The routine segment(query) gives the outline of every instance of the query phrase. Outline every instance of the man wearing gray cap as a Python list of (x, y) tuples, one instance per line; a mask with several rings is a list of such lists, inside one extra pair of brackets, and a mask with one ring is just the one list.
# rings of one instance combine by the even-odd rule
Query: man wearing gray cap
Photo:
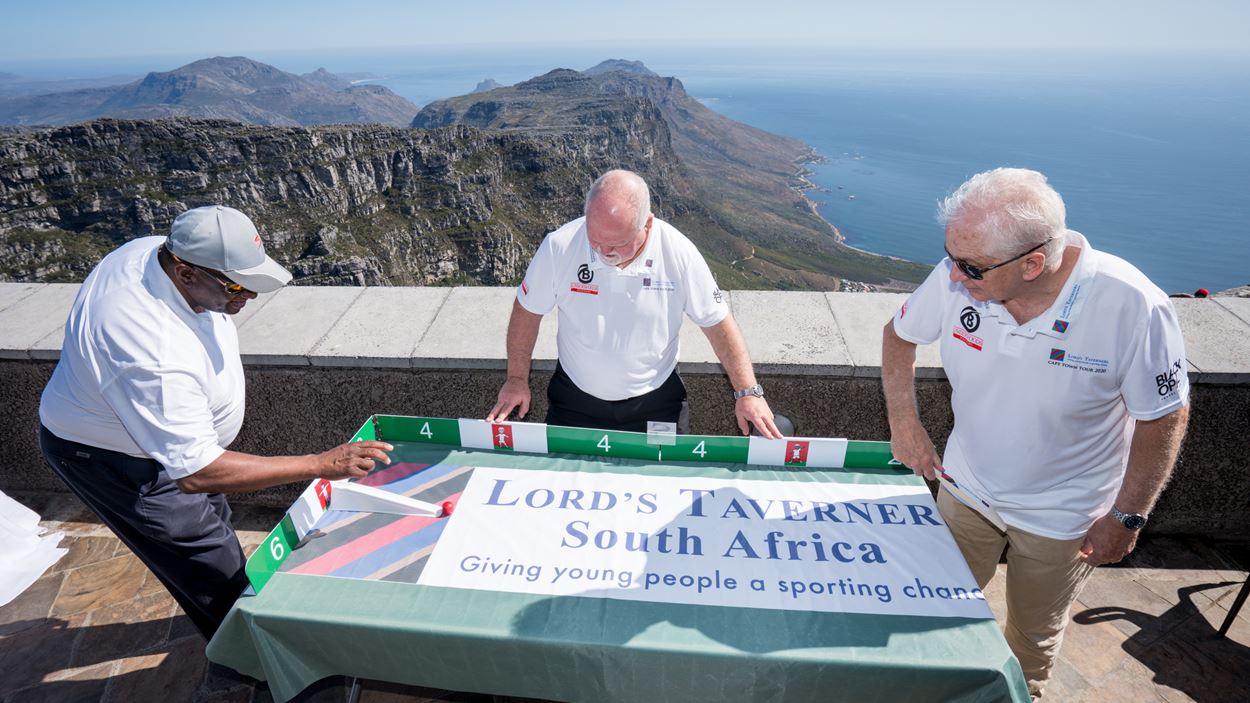
[(239, 431), (244, 415), (244, 377), (233, 316), (260, 293), (275, 292), (291, 280), (291, 275), (265, 253), (263, 241), (250, 219), (236, 209), (205, 205), (177, 216), (168, 237), (152, 236), (131, 241), (106, 256), (84, 281), (68, 317), (60, 360), (41, 398), (40, 445), (49, 466), (159, 578), (204, 636), (210, 638), (246, 584), (243, 552), (230, 522), (231, 511), (222, 493), (245, 492), (285, 483), (364, 476), (376, 460), (387, 462), (391, 445), (371, 441), (344, 444), (317, 455), (264, 457), (226, 450)]

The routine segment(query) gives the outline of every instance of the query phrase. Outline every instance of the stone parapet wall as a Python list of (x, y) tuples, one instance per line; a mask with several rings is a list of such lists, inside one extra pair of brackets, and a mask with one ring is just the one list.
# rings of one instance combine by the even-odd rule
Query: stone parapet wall
[[(248, 381), (247, 418), (235, 449), (266, 454), (318, 452), (349, 437), (373, 413), (461, 417), (481, 416), (492, 407), (506, 364), (504, 338), (513, 295), (512, 288), (291, 287), (252, 302), (236, 318)], [(880, 329), (904, 298), (901, 294), (734, 291), (728, 295), (773, 408), (794, 418), (802, 435), (881, 440), (889, 438), (880, 386)], [(1151, 524), (1151, 532), (1203, 534), (1218, 538), (1250, 538), (1243, 511), (1250, 502), (1250, 298), (1176, 299), (1186, 339), (1192, 392), (1192, 424), (1172, 486), (1167, 489)], [(0, 398), (7, 420), (0, 428), (0, 491), (66, 490), (42, 463), (36, 443), (39, 395), (58, 358), (65, 319), (77, 285), (0, 283)], [(702, 434), (735, 433), (730, 386), (704, 336), (689, 322), (682, 331), (681, 370), (691, 398), (692, 431)], [(917, 376), (922, 416), (939, 447), (951, 428), (949, 392), (935, 346), (920, 348)], [(543, 391), (554, 364), (556, 315), (544, 320), (535, 353), (534, 402), (530, 419), (541, 421), (547, 407)], [(285, 506), (297, 491), (292, 487), (239, 496), (236, 500)]]

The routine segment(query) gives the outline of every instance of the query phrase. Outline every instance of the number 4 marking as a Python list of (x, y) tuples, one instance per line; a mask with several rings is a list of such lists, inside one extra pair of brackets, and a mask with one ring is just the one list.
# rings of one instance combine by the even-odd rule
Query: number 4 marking
[(609, 436), (605, 434), (601, 440), (597, 444), (598, 447), (604, 450), (605, 453), (609, 453), (611, 448), (609, 441)]
[(433, 437), (433, 433), (431, 429), (428, 421), (424, 423), (424, 425), (418, 433), (430, 439), (434, 438)]
[(697, 454), (702, 458), (706, 457), (707, 452), (705, 446), (705, 441), (700, 441), (692, 451), (693, 454)]

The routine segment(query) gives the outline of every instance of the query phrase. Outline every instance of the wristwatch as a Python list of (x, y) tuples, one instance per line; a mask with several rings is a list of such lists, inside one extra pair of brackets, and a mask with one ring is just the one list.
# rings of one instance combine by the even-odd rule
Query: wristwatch
[(748, 396), (760, 397), (760, 398), (764, 397), (764, 391), (762, 385), (758, 384), (739, 390), (734, 391), (733, 396), (735, 400)]
[(1148, 520), (1148, 516), (1137, 513), (1124, 513), (1119, 510), (1113, 504), (1111, 512), (1113, 518), (1120, 522), (1125, 528), (1133, 531), (1137, 531), (1144, 527)]

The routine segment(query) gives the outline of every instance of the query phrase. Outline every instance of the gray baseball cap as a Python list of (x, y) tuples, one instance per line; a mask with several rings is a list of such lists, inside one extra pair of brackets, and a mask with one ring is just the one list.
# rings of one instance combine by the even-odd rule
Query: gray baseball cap
[(173, 223), (166, 245), (173, 254), (189, 263), (220, 271), (229, 279), (256, 293), (266, 293), (278, 290), (292, 280), (292, 275), (278, 263), (266, 255), (262, 239), (251, 219), (238, 210), (225, 206), (213, 205), (191, 209), (178, 216)]

